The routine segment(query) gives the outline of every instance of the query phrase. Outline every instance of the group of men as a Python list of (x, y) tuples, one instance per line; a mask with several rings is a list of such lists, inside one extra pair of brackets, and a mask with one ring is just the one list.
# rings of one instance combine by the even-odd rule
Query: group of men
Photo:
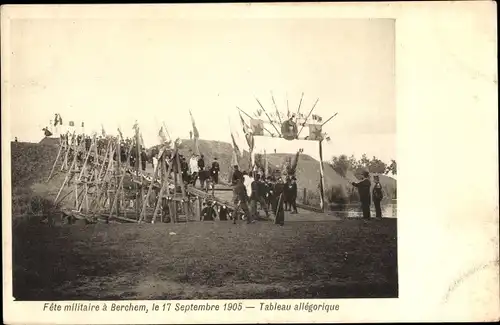
[(383, 194), (382, 187), (380, 183), (379, 176), (375, 175), (374, 180), (375, 183), (370, 194), (371, 184), (369, 172), (365, 171), (362, 173), (363, 179), (358, 182), (352, 182), (353, 186), (357, 187), (361, 203), (362, 211), (364, 219), (371, 219), (370, 212), (371, 200), (373, 197), (374, 207), (375, 205), (376, 218), (382, 218), (381, 203), (383, 198)]
[[(237, 207), (235, 214), (237, 216), (239, 208), (243, 210), (247, 223), (253, 223), (259, 218), (258, 203), (264, 211), (268, 219), (272, 213), (275, 223), (282, 226), (284, 225), (284, 212), (293, 209), (292, 213), (297, 213), (296, 203), (297, 193), (296, 177), (287, 177), (285, 183), (282, 177), (277, 177), (269, 176), (264, 179), (257, 173), (253, 179), (246, 171), (241, 172), (236, 164), (233, 168), (231, 180), (231, 184), (233, 188), (233, 202)], [(236, 217), (232, 220), (236, 223)]]
[[(220, 166), (216, 157), (209, 168), (206, 167), (204, 155), (197, 155), (193, 153), (189, 161), (181, 154), (179, 154), (180, 165), (180, 169), (182, 180), (185, 185), (189, 185), (196, 186), (197, 181), (199, 180), (200, 188), (208, 192), (210, 188), (214, 189), (214, 185), (219, 183), (219, 178)], [(158, 154), (153, 155), (153, 169), (158, 163)], [(168, 161), (167, 163), (167, 169), (168, 167)], [(174, 171), (176, 171), (175, 167)]]

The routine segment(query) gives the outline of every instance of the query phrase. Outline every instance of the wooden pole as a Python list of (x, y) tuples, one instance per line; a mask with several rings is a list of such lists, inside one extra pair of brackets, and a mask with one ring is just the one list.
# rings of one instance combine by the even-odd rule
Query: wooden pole
[[(110, 219), (113, 215), (114, 210), (117, 203), (118, 198), (120, 194), (119, 191), (122, 187), (123, 185), (123, 181), (126, 174), (127, 173), (122, 173), (120, 176), (120, 181), (116, 190), (115, 194), (111, 207), (109, 215), (109, 217)], [(129, 159), (132, 151), (132, 148), (128, 150), (129, 152), (127, 156), (128, 156)]]
[[(236, 107), (237, 109), (249, 118), (251, 119), (255, 119), (252, 117), (240, 108), (237, 105)], [(273, 133), (268, 130), (268, 129), (264, 127), (262, 128), (266, 131), (271, 135), (273, 135)]]
[(274, 128), (277, 132), (279, 136), (282, 136), (281, 133), (276, 127), (272, 121), (270, 117), (258, 99), (256, 97), (256, 99), (258, 103), (262, 109), (263, 111), (266, 115), (269, 121)]
[[(66, 184), (69, 180), (72, 170), (73, 169), (76, 162), (77, 155), (76, 154), (76, 143), (75, 141), (73, 145), (74, 149), (74, 155), (72, 163), (68, 171), (67, 172), (65, 179), (54, 201), (54, 204), (57, 205), (57, 201), (64, 188)], [(68, 150), (69, 152), (69, 147)]]
[(325, 121), (325, 122), (320, 125), (323, 126), (338, 114), (339, 113), (336, 113), (333, 115)]
[(305, 126), (305, 124), (316, 106), (317, 102), (318, 104), (319, 99), (320, 98), (318, 98), (315, 103), (311, 109), (309, 113), (305, 119), (303, 124), (300, 130), (297, 135), (297, 139), (298, 138), (301, 132)]
[[(117, 137), (117, 151), (116, 158), (117, 156), (116, 173), (116, 177), (119, 177), (121, 170), (121, 144), (120, 137)], [(118, 198), (117, 211), (117, 215), (120, 215), (122, 204), (123, 203), (121, 199), (121, 194), (120, 192), (120, 197)], [(118, 183), (117, 181), (117, 186), (116, 190), (117, 195), (119, 192)]]
[(302, 92), (301, 98), (299, 104), (296, 115), (296, 119), (300, 118), (299, 117), (299, 114), (301, 106), (301, 104), (303, 99), (304, 93)]
[(282, 122), (279, 112), (279, 110), (278, 109), (273, 95), (271, 91), (272, 100), (275, 107), (277, 116), (278, 116), (278, 119), (280, 123), (281, 126)]
[(139, 211), (144, 192), (143, 194), (142, 178), (143, 177), (139, 178), (141, 159), (141, 153), (140, 148), (141, 150), (139, 131), (138, 125), (135, 129), (136, 133), (135, 135), (136, 137), (136, 144), (137, 150), (136, 155), (137, 153), (136, 162), (136, 176), (141, 180), (140, 184), (136, 185), (141, 189), (137, 188), (136, 204), (136, 208), (137, 218), (139, 218), (140, 210)]
[(320, 173), (320, 207), (323, 213), (324, 211), (325, 213), (325, 207), (324, 186), (324, 176), (323, 161), (322, 142), (324, 140), (319, 140), (319, 145)]
[(61, 141), (58, 153), (55, 161), (53, 165), (50, 173), (46, 181), (47, 183), (51, 178), (52, 176), (58, 161), (59, 161), (63, 147), (63, 145), (62, 141)]
[[(158, 197), (157, 203), (154, 211), (153, 214), (151, 223), (154, 223), (156, 219), (157, 214), (162, 203), (162, 201), (163, 195), (166, 189), (168, 194), (169, 192), (169, 188), (168, 175), (172, 169), (173, 165), (173, 163), (171, 163), (163, 180), (163, 181)], [(175, 150), (175, 154), (178, 154), (178, 150), (176, 148)], [(172, 211), (170, 211), (170, 215), (172, 219)], [(163, 162), (164, 164), (164, 158), (163, 160), (162, 158)]]
[[(146, 210), (146, 206), (153, 188), (155, 182), (159, 173), (160, 169), (160, 164), (157, 164), (157, 166), (155, 166), (153, 177), (150, 183), (145, 199), (143, 203), (139, 221), (140, 222), (145, 218)], [(159, 156), (161, 158), (164, 152), (164, 148), (162, 148), (160, 153)], [(163, 161), (162, 168), (164, 167), (164, 160), (162, 159), (161, 159), (162, 163)]]

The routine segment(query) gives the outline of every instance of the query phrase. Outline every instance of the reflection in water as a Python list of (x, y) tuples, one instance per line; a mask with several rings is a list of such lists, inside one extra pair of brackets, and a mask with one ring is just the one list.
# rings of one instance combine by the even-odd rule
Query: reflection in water
[[(362, 218), (361, 204), (355, 205), (335, 206), (331, 208), (328, 214), (341, 218)], [(397, 218), (397, 203), (392, 203), (388, 204), (382, 204), (382, 218)], [(372, 202), (371, 209), (371, 217), (375, 217), (375, 208)]]

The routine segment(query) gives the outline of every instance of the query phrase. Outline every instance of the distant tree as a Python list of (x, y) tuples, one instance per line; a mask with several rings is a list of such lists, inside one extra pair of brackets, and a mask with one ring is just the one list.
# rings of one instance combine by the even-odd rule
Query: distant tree
[(351, 167), (350, 163), (346, 155), (342, 155), (338, 157), (335, 156), (332, 158), (331, 165), (334, 170), (340, 175), (345, 178), (347, 172)]
[(391, 160), (391, 164), (390, 165), (386, 167), (385, 174), (387, 174), (391, 173), (393, 175), (397, 175), (397, 164), (395, 160)]
[(384, 174), (386, 172), (387, 168), (387, 164), (382, 161), (374, 156), (373, 157), (371, 161), (370, 161), (368, 165), (368, 169), (370, 173)]
[(366, 154), (363, 154), (361, 158), (358, 163), (358, 168), (363, 168), (367, 169), (369, 168), (370, 160), (368, 159)]

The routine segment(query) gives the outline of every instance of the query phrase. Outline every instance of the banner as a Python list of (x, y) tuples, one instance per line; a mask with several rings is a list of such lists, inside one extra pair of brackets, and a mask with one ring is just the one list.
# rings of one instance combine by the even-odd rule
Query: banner
[(251, 119), (250, 122), (251, 129), (253, 134), (257, 136), (263, 136), (264, 134), (264, 121), (263, 121), (259, 119)]
[(193, 131), (193, 135), (195, 139), (199, 138), (199, 133), (197, 127), (196, 127), (194, 118), (191, 111), (189, 111), (191, 119)]
[(317, 124), (309, 124), (309, 133), (308, 140), (322, 140), (322, 126)]

